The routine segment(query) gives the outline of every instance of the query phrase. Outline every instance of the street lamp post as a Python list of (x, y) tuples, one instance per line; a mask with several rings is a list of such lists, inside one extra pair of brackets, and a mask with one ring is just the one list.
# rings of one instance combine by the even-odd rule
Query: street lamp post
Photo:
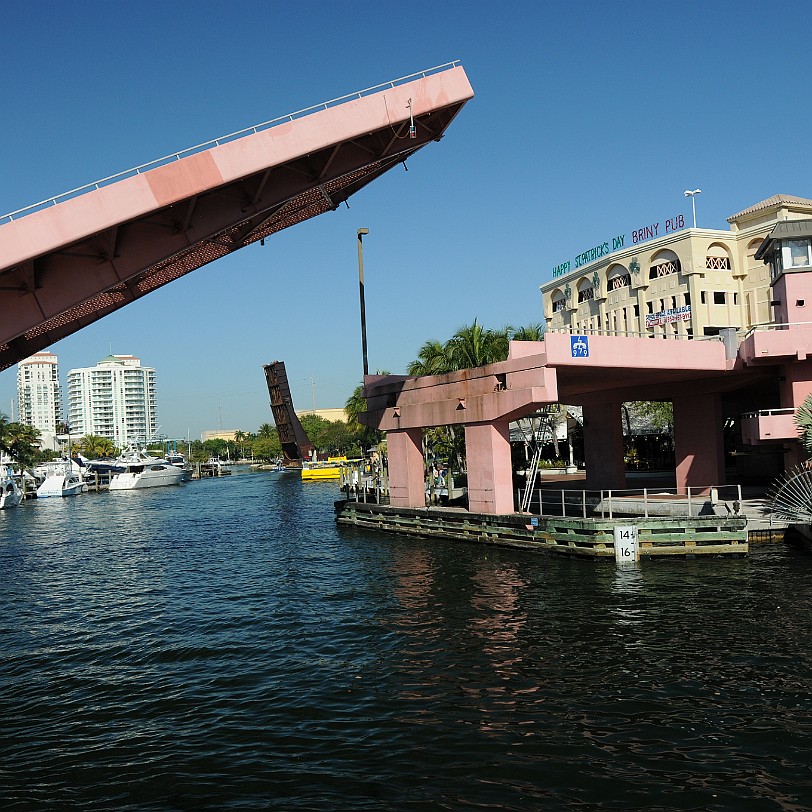
[(695, 190), (686, 190), (683, 195), (691, 198), (693, 215), (693, 227), (696, 228), (696, 219), (695, 196), (701, 193), (701, 189), (697, 189)]
[(357, 233), (358, 259), (359, 273), (360, 311), (363, 361), (363, 372), (364, 376), (368, 375), (367, 339), (366, 334), (365, 300), (364, 283), (363, 252), (363, 236), (368, 235), (369, 231), (367, 228), (358, 228)]

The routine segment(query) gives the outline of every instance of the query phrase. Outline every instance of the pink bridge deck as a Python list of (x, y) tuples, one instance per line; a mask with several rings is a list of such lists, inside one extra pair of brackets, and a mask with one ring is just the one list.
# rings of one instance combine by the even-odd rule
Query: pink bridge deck
[[(5, 368), (157, 288), (224, 255), (336, 207), (368, 183), (442, 135), (473, 92), (463, 68), (455, 65), (282, 123), (212, 147), (36, 211), (0, 226), (0, 370)], [(415, 127), (414, 138), (409, 135), (412, 114)]]
[[(772, 333), (746, 340), (738, 353), (719, 340), (665, 340), (597, 335), (586, 337), (549, 333), (543, 342), (511, 342), (508, 360), (444, 375), (419, 377), (393, 376), (366, 376), (364, 392), (368, 410), (360, 419), (366, 424), (387, 431), (391, 503), (397, 506), (422, 507), (424, 496), (421, 444), (422, 428), (446, 425), (462, 426), (465, 432), (470, 510), (485, 513), (511, 513), (514, 509), (508, 423), (553, 402), (582, 406), (587, 486), (591, 489), (621, 489), (625, 487), (621, 403), (634, 400), (670, 400), (673, 404), (677, 487), (708, 487), (725, 483), (722, 430), (726, 419), (753, 407), (795, 409), (812, 390), (812, 358), (807, 359), (805, 338), (810, 332), (793, 327), (781, 334)], [(767, 439), (788, 443), (790, 459), (798, 454), (797, 436), (784, 430)]]

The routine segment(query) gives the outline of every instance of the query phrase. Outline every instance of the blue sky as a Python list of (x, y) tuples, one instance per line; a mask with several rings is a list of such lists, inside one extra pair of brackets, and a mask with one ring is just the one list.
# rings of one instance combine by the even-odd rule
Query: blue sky
[[(355, 230), (369, 228), (364, 247), (369, 366), (401, 373), (427, 338), (443, 340), (474, 318), (491, 327), (541, 321), (540, 291), (555, 265), (612, 236), (692, 211), (682, 191), (701, 187), (696, 209), (699, 226), (727, 229), (726, 217), (776, 193), (812, 197), (812, 165), (807, 158), (811, 106), (801, 77), (806, 32), (812, 28), (812, 3), (786, 2), (777, 17), (755, 2), (422, 2), (195, 2), (6, 2), (0, 38), (4, 57), (2, 151), (0, 155), (0, 212), (7, 212), (223, 134), (329, 99), (456, 59), (461, 60), (476, 93), (440, 143), (429, 145), (409, 162), (409, 172), (393, 170), (338, 209), (206, 266), (50, 347), (59, 355), (61, 378), (73, 367), (90, 366), (109, 353), (133, 354), (157, 369), (161, 432), (177, 438), (220, 427), (252, 431), (271, 419), (262, 364), (285, 360), (297, 408), (341, 406), (362, 376)], [(0, 411), (8, 413), (16, 391), (16, 367), (0, 373)]]

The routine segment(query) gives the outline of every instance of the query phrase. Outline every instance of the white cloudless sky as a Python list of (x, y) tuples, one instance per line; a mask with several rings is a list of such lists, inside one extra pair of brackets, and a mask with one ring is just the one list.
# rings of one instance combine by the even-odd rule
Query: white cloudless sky
[[(4, 64), (0, 212), (11, 211), (136, 165), (283, 114), (459, 58), (476, 93), (439, 143), (430, 144), (409, 161), (409, 172), (395, 169), (351, 198), (349, 206), (294, 227), (179, 279), (50, 347), (58, 355), (63, 383), (68, 369), (93, 365), (110, 352), (135, 355), (157, 370), (160, 431), (171, 437), (195, 437), (208, 428), (254, 430), (271, 418), (262, 364), (285, 360), (297, 408), (339, 407), (362, 378), (355, 230), (367, 227), (364, 254), (370, 368), (402, 373), (427, 338), (442, 340), (475, 318), (489, 328), (542, 321), (539, 286), (551, 278), (552, 267), (615, 235), (692, 212), (683, 190), (702, 188), (696, 200), (699, 226), (727, 229), (726, 217), (779, 192), (812, 198), (812, 163), (808, 160), (811, 107), (803, 78), (806, 33), (812, 28), (812, 3), (789, 1), (776, 14), (756, 2), (411, 2), (176, 2), (75, 0), (71, 3), (6, 1), (0, 33)], [(17, 391), (15, 367), (0, 373), (0, 411), (9, 414)]]

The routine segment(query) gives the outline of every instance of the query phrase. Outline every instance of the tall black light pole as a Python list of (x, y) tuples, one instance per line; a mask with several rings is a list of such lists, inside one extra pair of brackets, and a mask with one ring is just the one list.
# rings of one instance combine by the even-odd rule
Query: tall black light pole
[(358, 255), (359, 277), (360, 309), (361, 330), (363, 361), (363, 372), (364, 376), (368, 375), (367, 339), (366, 334), (365, 300), (364, 285), (363, 250), (363, 236), (368, 235), (369, 231), (367, 228), (360, 228), (357, 232)]

